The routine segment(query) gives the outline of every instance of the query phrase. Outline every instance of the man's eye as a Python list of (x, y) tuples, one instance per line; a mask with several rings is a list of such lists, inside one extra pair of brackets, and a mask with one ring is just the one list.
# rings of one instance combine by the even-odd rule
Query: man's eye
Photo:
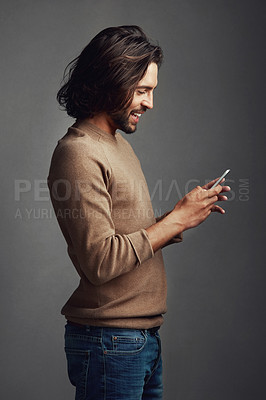
[(147, 92), (139, 90), (136, 92), (140, 95), (142, 95), (146, 93)]

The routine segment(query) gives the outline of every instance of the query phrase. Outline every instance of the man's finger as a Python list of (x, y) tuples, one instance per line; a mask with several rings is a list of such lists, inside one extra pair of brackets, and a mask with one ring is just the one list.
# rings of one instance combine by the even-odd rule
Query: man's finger
[(229, 199), (225, 196), (220, 196), (219, 194), (218, 199), (218, 201), (226, 201)]
[[(209, 182), (203, 186), (201, 187), (204, 189), (211, 189), (211, 187), (221, 178), (217, 178)], [(226, 180), (225, 179), (224, 177), (220, 183), (222, 183)]]
[(218, 212), (222, 214), (225, 214), (225, 210), (219, 206), (218, 205), (214, 205), (213, 207), (212, 205), (211, 211), (214, 212)]
[(231, 190), (231, 187), (229, 186), (222, 186), (222, 191), (220, 192), (227, 192)]
[(211, 198), (211, 197), (219, 195), (222, 192), (223, 188), (220, 184), (215, 187), (216, 188), (210, 189), (208, 191), (208, 197)]

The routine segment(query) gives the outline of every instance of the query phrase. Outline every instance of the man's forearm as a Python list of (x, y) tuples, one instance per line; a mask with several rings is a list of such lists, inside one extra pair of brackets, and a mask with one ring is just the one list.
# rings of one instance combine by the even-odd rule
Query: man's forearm
[(182, 224), (175, 220), (172, 215), (173, 210), (165, 217), (155, 224), (150, 226), (146, 230), (154, 252), (163, 247), (173, 239), (177, 235), (183, 232), (184, 228)]
[(188, 229), (198, 226), (201, 223), (209, 216), (212, 211), (218, 212), (224, 214), (225, 212), (220, 206), (213, 204), (219, 200), (227, 200), (227, 196), (221, 196), (220, 193), (229, 191), (230, 187), (227, 186), (223, 187), (219, 185), (214, 188), (210, 188), (208, 187), (216, 181), (213, 181), (203, 187), (198, 186), (186, 195), (177, 203), (172, 211), (164, 218), (155, 224), (147, 228), (146, 230), (154, 252), (163, 247), (177, 235)]

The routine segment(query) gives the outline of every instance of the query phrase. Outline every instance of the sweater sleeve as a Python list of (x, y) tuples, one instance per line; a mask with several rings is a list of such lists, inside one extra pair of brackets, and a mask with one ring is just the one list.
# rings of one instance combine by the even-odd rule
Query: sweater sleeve
[(64, 145), (57, 147), (53, 156), (48, 181), (52, 202), (60, 227), (67, 242), (69, 255), (80, 273), (83, 273), (93, 285), (101, 285), (136, 268), (142, 263), (154, 255), (148, 236), (144, 229), (127, 234), (117, 234), (112, 217), (112, 199), (110, 191), (111, 170), (103, 161), (102, 155), (87, 146), (83, 146), (79, 144)]

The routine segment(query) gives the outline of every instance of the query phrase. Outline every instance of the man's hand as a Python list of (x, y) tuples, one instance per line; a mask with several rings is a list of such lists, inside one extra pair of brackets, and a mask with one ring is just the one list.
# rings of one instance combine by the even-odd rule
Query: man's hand
[(218, 185), (215, 188), (211, 189), (212, 185), (220, 178), (218, 178), (201, 187), (198, 186), (186, 195), (177, 203), (172, 211), (164, 218), (155, 224), (147, 228), (146, 231), (149, 237), (154, 252), (168, 244), (172, 242), (170, 241), (177, 235), (188, 229), (198, 226), (201, 223), (209, 216), (211, 212), (217, 212), (224, 214), (226, 211), (214, 203), (218, 201), (226, 201), (227, 197), (221, 194), (221, 193), (230, 191), (230, 187)]
[(230, 186), (223, 186), (219, 185), (212, 189), (211, 188), (214, 183), (219, 179), (217, 178), (202, 187), (198, 186), (181, 199), (176, 205), (172, 211), (172, 215), (181, 226), (183, 226), (183, 230), (186, 230), (195, 227), (201, 223), (209, 216), (211, 212), (218, 212), (224, 215), (225, 210), (219, 206), (215, 204), (218, 201), (226, 201), (228, 197), (221, 195), (221, 193), (230, 191)]

